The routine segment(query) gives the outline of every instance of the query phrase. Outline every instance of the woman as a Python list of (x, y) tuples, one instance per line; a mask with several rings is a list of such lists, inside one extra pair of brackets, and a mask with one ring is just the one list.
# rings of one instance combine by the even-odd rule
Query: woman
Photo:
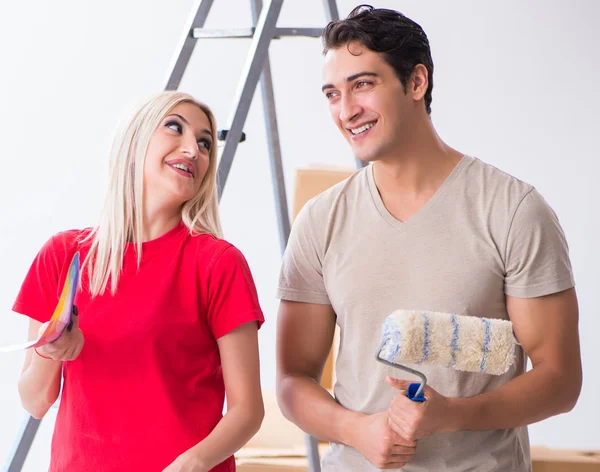
[[(221, 238), (216, 195), (216, 163), (215, 120), (209, 108), (185, 94), (165, 91), (142, 104), (123, 124), (115, 139), (110, 164), (109, 189), (98, 226), (92, 229), (66, 231), (53, 236), (35, 257), (12, 310), (30, 316), (29, 339), (36, 338), (54, 311), (72, 256), (79, 250), (83, 263), (71, 326), (56, 342), (28, 351), (18, 389), (24, 406), (35, 418), (42, 418), (58, 397), (62, 377), (64, 385), (52, 443), (50, 471), (160, 471), (173, 472), (234, 471), (233, 454), (258, 430), (264, 414), (259, 378), (257, 330), (264, 321), (251, 273), (241, 252)], [(227, 395), (227, 414), (222, 415), (225, 391)]]

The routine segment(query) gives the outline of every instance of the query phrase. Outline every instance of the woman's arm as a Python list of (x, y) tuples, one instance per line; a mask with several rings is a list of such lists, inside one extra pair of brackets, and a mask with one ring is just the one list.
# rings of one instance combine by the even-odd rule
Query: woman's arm
[(260, 383), (260, 377), (257, 326), (257, 322), (247, 322), (217, 340), (220, 354), (227, 399), (227, 412), (211, 433), (201, 442), (177, 458), (164, 472), (179, 472), (184, 471), (203, 472), (211, 469), (228, 458), (242, 447), (258, 431), (264, 416), (264, 408)]
[[(63, 361), (73, 360), (78, 357), (84, 343), (83, 334), (79, 328), (77, 310), (74, 305), (69, 327), (53, 342), (37, 348), (39, 355), (32, 348), (27, 351), (24, 365), (18, 387), (23, 406), (34, 418), (41, 419), (57, 399), (60, 391), (62, 368)], [(43, 324), (31, 318), (29, 326), (28, 340), (37, 339), (42, 331), (46, 328), (47, 323)]]
[[(26, 356), (22, 372), (18, 386), (19, 393), (23, 407), (34, 417), (40, 419), (44, 416), (59, 396), (61, 376), (62, 361), (58, 361), (44, 358), (35, 353), (33, 348), (26, 350)], [(28, 339), (31, 340), (37, 339), (42, 323), (35, 320), (31, 319), (29, 323)]]

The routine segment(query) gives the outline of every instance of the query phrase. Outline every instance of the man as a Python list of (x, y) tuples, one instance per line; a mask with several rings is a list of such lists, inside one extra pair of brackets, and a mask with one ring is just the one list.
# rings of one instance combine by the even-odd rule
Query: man
[[(373, 163), (309, 202), (296, 219), (284, 258), (278, 292), (281, 301), (278, 319), (278, 398), (283, 413), (306, 432), (332, 444), (322, 463), (323, 471), (370, 471), (401, 468), (405, 471), (531, 471), (527, 425), (573, 409), (579, 395), (582, 379), (578, 332), (578, 309), (567, 245), (556, 215), (533, 187), (443, 143), (430, 120), (433, 79), (433, 67), (428, 40), (421, 27), (398, 12), (361, 5), (347, 19), (331, 23), (323, 33), (325, 58), (323, 91), (333, 119), (360, 161)], [(404, 395), (409, 381), (393, 379), (407, 374), (374, 361), (384, 319), (396, 309), (416, 309), (511, 320), (518, 343), (515, 365), (504, 375), (471, 374), (441, 367), (419, 366), (429, 379), (425, 403), (412, 402)], [(331, 347), (335, 323), (341, 328), (334, 400), (317, 382)], [(526, 356), (531, 359), (532, 369), (525, 374)]]

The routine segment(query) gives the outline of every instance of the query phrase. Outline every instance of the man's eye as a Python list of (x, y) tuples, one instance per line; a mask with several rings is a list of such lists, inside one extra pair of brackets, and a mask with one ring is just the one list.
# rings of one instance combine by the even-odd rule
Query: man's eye
[(325, 96), (328, 100), (334, 98), (336, 96), (336, 92), (327, 92), (326, 94), (325, 92)]
[(366, 81), (360, 81), (356, 83), (357, 88), (362, 88), (362, 87), (367, 85), (371, 85), (373, 83)]

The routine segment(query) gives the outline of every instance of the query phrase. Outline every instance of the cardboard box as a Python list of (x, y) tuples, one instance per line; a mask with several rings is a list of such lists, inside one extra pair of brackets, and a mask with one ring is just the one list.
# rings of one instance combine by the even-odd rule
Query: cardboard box
[(235, 455), (238, 472), (253, 472), (257, 471), (274, 472), (303, 472), (307, 470), (306, 451), (304, 444), (304, 434), (297, 426), (285, 419), (278, 406), (275, 391), (264, 390), (263, 395), (265, 407), (265, 416), (259, 432), (239, 451)]
[[(308, 472), (308, 461), (304, 446), (298, 446), (288, 449), (282, 449), (266, 448), (260, 449), (244, 448), (241, 454), (236, 455), (237, 472), (257, 472), (261, 471), (268, 472)], [(328, 444), (320, 444), (319, 449), (320, 457), (323, 457), (329, 446)]]
[(357, 170), (353, 168), (317, 167), (312, 168), (298, 169), (295, 175), (295, 179), (292, 216), (295, 218), (305, 203), (314, 197), (352, 175)]
[(258, 453), (266, 449), (271, 449), (279, 451), (278, 453), (283, 455), (291, 453), (298, 455), (299, 453), (306, 454), (305, 449), (305, 434), (295, 425), (286, 419), (281, 412), (277, 403), (276, 392), (269, 390), (263, 390), (263, 396), (265, 411), (264, 419), (260, 429), (256, 434), (245, 446), (239, 453), (240, 457), (256, 457)]
[(532, 472), (600, 472), (600, 450), (596, 451), (570, 450), (554, 449), (538, 446), (531, 446)]

